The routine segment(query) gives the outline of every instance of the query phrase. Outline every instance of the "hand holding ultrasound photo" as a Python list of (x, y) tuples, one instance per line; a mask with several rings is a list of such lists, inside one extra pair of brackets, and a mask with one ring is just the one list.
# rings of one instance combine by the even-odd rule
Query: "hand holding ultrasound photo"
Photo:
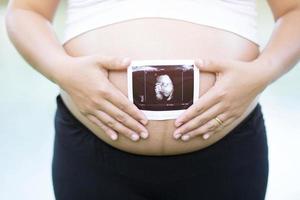
[(128, 89), (128, 99), (132, 102), (141, 110), (145, 113), (146, 117), (151, 120), (160, 120), (175, 119), (185, 110), (194, 103), (199, 96), (199, 70), (194, 64), (194, 60), (141, 60), (137, 61), (132, 61), (127, 71)]

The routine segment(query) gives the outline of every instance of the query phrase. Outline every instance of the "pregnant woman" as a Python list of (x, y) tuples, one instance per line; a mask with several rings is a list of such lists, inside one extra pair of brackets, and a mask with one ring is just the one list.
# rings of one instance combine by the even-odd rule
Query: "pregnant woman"
[[(102, 199), (109, 200), (157, 200), (161, 199), (176, 200), (193, 200), (197, 199), (218, 200), (261, 200), (265, 198), (268, 176), (268, 148), (263, 116), (258, 99), (263, 90), (293, 67), (299, 59), (300, 51), (300, 2), (296, 0), (268, 0), (276, 22), (273, 33), (267, 46), (260, 53), (256, 32), (256, 0), (250, 0), (68, 0), (67, 17), (64, 39), (62, 43), (57, 39), (51, 23), (60, 0), (12, 0), (9, 5), (6, 17), (6, 26), (10, 39), (26, 60), (38, 71), (60, 87), (60, 94), (56, 97), (57, 109), (55, 117), (55, 140), (52, 170), (54, 190), (56, 199), (71, 200), (81, 199), (86, 200)], [(160, 121), (147, 120), (143, 113), (127, 99), (127, 81), (126, 70), (132, 60), (143, 59), (194, 59), (196, 66), (201, 70), (200, 95), (199, 99), (176, 119)]]

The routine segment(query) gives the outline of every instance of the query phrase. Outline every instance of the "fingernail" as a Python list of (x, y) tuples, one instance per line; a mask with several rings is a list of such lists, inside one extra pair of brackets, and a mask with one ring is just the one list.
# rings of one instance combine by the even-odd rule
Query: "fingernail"
[(126, 57), (124, 59), (123, 57), (122, 64), (122, 65), (126, 65), (129, 64), (130, 60), (130, 58)]
[(197, 59), (195, 62), (195, 64), (199, 66), (203, 66), (204, 65), (204, 61), (201, 59)]
[(115, 134), (111, 134), (110, 136), (112, 140), (117, 140), (118, 136)]
[(211, 136), (207, 133), (203, 135), (203, 139), (205, 139), (205, 140), (209, 138)]
[(174, 133), (174, 135), (173, 135), (175, 139), (179, 139), (181, 135), (180, 133)]
[(142, 120), (139, 121), (144, 125), (147, 125), (147, 120), (142, 119)]
[(142, 138), (145, 139), (147, 138), (149, 134), (146, 132), (142, 132), (140, 133)]
[(184, 135), (180, 138), (185, 141), (186, 141), (190, 139), (190, 136), (186, 134), (187, 135)]
[(139, 135), (135, 133), (134, 132), (131, 136), (131, 138), (133, 141), (137, 141), (139, 139)]

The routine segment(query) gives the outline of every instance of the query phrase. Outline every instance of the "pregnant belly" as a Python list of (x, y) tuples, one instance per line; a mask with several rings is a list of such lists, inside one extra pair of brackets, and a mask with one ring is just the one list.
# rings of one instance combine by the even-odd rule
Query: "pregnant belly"
[[(253, 43), (232, 33), (209, 27), (178, 20), (151, 18), (145, 18), (126, 21), (107, 26), (90, 31), (80, 35), (67, 42), (64, 46), (65, 50), (72, 56), (81, 56), (93, 54), (99, 54), (109, 56), (127, 56), (134, 60), (147, 59), (182, 59), (211, 58), (215, 59), (222, 58), (250, 61), (257, 57), (259, 52), (257, 46)], [(150, 136), (145, 140), (141, 139), (136, 142), (130, 140), (120, 134), (117, 141), (113, 141), (98, 127), (89, 121), (82, 115), (68, 94), (61, 89), (61, 95), (65, 103), (74, 116), (103, 141), (121, 150), (136, 154), (151, 155), (170, 155), (186, 153), (198, 150), (206, 147), (216, 142), (222, 138), (238, 125), (251, 111), (257, 103), (256, 99), (248, 109), (239, 119), (205, 141), (202, 137), (197, 137), (188, 141), (176, 140), (172, 136), (175, 129), (173, 120), (156, 121), (150, 120), (147, 126)], [(122, 92), (127, 96), (127, 79), (126, 72), (122, 71), (109, 71), (109, 80)], [(215, 76), (214, 74), (201, 71), (201, 78), (199, 90), (200, 96), (204, 94), (215, 83)]]

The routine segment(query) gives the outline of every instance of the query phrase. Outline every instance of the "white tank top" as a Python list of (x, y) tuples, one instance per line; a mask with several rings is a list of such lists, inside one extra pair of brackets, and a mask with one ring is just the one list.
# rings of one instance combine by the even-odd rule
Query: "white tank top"
[(87, 31), (111, 24), (131, 19), (150, 17), (156, 17), (176, 19), (191, 22), (216, 28), (231, 32), (243, 37), (259, 45), (258, 43), (256, 15), (256, 0), (68, 0), (67, 17), (63, 40), (63, 44), (74, 37), (79, 35)]

